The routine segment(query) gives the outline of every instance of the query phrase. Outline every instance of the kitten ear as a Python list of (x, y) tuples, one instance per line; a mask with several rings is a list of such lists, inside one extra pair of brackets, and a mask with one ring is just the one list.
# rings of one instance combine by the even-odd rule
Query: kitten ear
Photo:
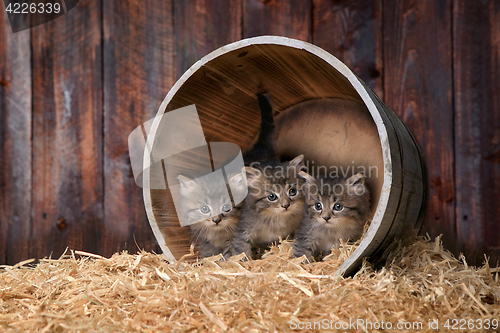
[(353, 189), (355, 195), (360, 195), (364, 194), (366, 189), (365, 184), (366, 177), (361, 173), (358, 173), (354, 175), (347, 179), (347, 184), (349, 188), (352, 192)]
[(258, 183), (262, 174), (260, 170), (249, 166), (245, 166), (242, 171), (246, 173), (247, 181), (249, 187), (255, 187)]
[(300, 171), (299, 174), (299, 176), (306, 180), (307, 185), (308, 184), (313, 184), (315, 181), (314, 177), (313, 177), (307, 173), (303, 171)]
[(304, 160), (304, 155), (302, 154), (300, 155), (299, 155), (289, 162), (289, 163), (292, 167), (296, 168), (297, 171), (305, 171), (308, 169), (305, 167)]
[(244, 169), (242, 169), (242, 171), (232, 176), (228, 179), (228, 183), (232, 191), (237, 189), (240, 190), (245, 189), (247, 184), (246, 179), (247, 179), (246, 174)]
[(355, 185), (359, 184), (360, 185), (364, 185), (365, 183), (365, 177), (362, 173), (358, 173), (354, 175), (347, 179), (347, 183), (352, 186)]
[(194, 184), (193, 180), (188, 177), (182, 175), (178, 175), (177, 178), (179, 181), (181, 191), (183, 191), (183, 192), (192, 190), (195, 184)]
[(235, 205), (239, 204), (244, 200), (247, 195), (248, 191), (247, 190), (247, 186), (246, 173), (244, 169), (238, 173), (231, 176), (228, 180), (229, 188)]
[(246, 179), (245, 177), (244, 170), (241, 171), (243, 172), (240, 172), (234, 175), (230, 178), (228, 180), (229, 183), (235, 186), (239, 186), (244, 183), (245, 179)]

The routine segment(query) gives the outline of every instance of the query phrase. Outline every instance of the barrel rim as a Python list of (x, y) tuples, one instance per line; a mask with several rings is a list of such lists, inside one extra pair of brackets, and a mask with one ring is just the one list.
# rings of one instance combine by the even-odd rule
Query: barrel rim
[[(223, 55), (248, 46), (268, 44), (286, 46), (298, 49), (302, 49), (316, 56), (329, 64), (347, 79), (359, 95), (369, 112), (377, 128), (382, 150), (384, 169), (384, 177), (379, 200), (371, 224), (357, 249), (342, 263), (336, 275), (341, 275), (357, 263), (364, 254), (366, 247), (373, 242), (382, 223), (388, 205), (392, 184), (392, 165), (391, 148), (386, 127), (378, 109), (364, 86), (350, 69), (333, 55), (319, 47), (304, 41), (278, 36), (258, 36), (234, 42), (216, 49), (199, 60), (188, 69), (176, 82), (167, 94), (159, 108), (147, 136), (146, 147), (151, 147), (159, 125), (161, 115), (165, 113), (166, 108), (182, 85), (196, 72), (207, 63)], [(153, 211), (151, 200), (149, 168), (144, 168), (144, 185), (143, 192), (145, 207), (149, 222), (155, 236), (167, 260), (174, 262), (177, 261), (166, 245), (163, 235), (157, 224)], [(146, 148), (142, 165), (150, 165), (150, 156)]]

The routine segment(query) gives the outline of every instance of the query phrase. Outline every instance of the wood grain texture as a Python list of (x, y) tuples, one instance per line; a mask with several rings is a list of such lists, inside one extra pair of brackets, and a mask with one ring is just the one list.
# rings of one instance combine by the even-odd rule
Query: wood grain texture
[(451, 2), (446, 0), (440, 1), (384, 1), (384, 80), (385, 102), (400, 117), (416, 138), (423, 152), (427, 168), (429, 187), (427, 212), (422, 232), (427, 232), (432, 236), (443, 234), (444, 245), (451, 250), (456, 251), (455, 211), (455, 197), (453, 139), (452, 79)]
[(261, 35), (274, 35), (288, 37), (306, 41), (311, 41), (312, 34), (311, 27), (312, 4), (311, 0), (292, 0), (288, 1), (270, 0), (243, 0), (243, 38), (253, 37)]
[(142, 196), (142, 189), (135, 184), (132, 174), (127, 141), (131, 131), (156, 115), (159, 105), (174, 82), (172, 1), (127, 1), (117, 0), (103, 2), (104, 60), (104, 179), (105, 228), (100, 247), (100, 253), (107, 256), (111, 255), (115, 252), (126, 249), (135, 254), (139, 247), (151, 251), (159, 251), (146, 216)]
[[(464, 251), (470, 263), (481, 264), (484, 252), (497, 256), (500, 251), (499, 207), (500, 191), (500, 118), (499, 2), (494, 0), (466, 1), (320, 0), (288, 1), (268, 0), (124, 1), (83, 1), (66, 15), (28, 31), (12, 34), (5, 11), (0, 14), (0, 262), (13, 264), (23, 259), (61, 253), (66, 246), (106, 255), (125, 249), (136, 252), (135, 239), (141, 248), (158, 250), (145, 214), (141, 190), (133, 182), (127, 147), (127, 137), (130, 131), (155, 115), (159, 105), (175, 81), (194, 63), (212, 50), (245, 37), (269, 34), (281, 35), (312, 42), (330, 52), (348, 65), (400, 116), (415, 136), (424, 153), (429, 175), (429, 203), (424, 230), (433, 235), (444, 234), (445, 245), (457, 255)], [(231, 116), (232, 96), (221, 96), (213, 105), (214, 110), (202, 109), (202, 120), (207, 130), (207, 140), (227, 139), (248, 147), (259, 128), (255, 100), (250, 97), (235, 118)], [(221, 66), (206, 68), (195, 89), (211, 84), (214, 90), (232, 89), (225, 75), (236, 65), (242, 73), (267, 70), (292, 58), (273, 55), (273, 62), (261, 63), (263, 59), (235, 58)], [(280, 83), (280, 77), (275, 77), (271, 88), (277, 95), (295, 90), (291, 100), (277, 100), (278, 107), (284, 108), (294, 103), (301, 92), (295, 82)], [(174, 207), (166, 207), (169, 193), (165, 192), (155, 197), (165, 219), (175, 220)], [(336, 97), (319, 83), (305, 88), (314, 96)], [(189, 91), (180, 91), (177, 106), (190, 102)], [(203, 104), (208, 96), (199, 94), (194, 102)], [(251, 80), (246, 82), (247, 90), (261, 83)], [(303, 66), (300, 60), (289, 65), (291, 69)], [(236, 91), (237, 99), (249, 92)]]
[(461, 245), (460, 250), (465, 252), (469, 260), (479, 264), (484, 260), (483, 252), (492, 256), (492, 264), (496, 264), (500, 259), (500, 228), (499, 223), (500, 207), (498, 203), (500, 196), (500, 22), (500, 1), (482, 1), (472, 2), (454, 1), (454, 10), (453, 42), (454, 50), (454, 83), (455, 87), (454, 98), (456, 112), (455, 125), (455, 137), (457, 198), (456, 217), (458, 240)]
[(64, 19), (58, 19), (32, 29), (33, 97), (33, 223), (30, 241), (31, 245), (29, 253), (32, 257), (59, 256), (67, 247), (99, 252), (99, 241), (102, 237), (103, 223), (102, 147), (101, 27), (101, 1), (89, 1), (79, 4), (78, 9), (65, 14)]
[(2, 10), (0, 14), (0, 264), (13, 263), (26, 259), (28, 255), (29, 240), (31, 224), (31, 105), (31, 94), (30, 31), (25, 31), (14, 34), (8, 22), (6, 12)]
[(383, 49), (382, 26), (382, 0), (352, 0), (348, 1), (314, 0), (313, 5), (312, 43), (324, 49), (339, 59), (361, 78), (380, 98), (384, 100), (382, 75), (383, 71)]
[[(241, 39), (241, 0), (221, 1), (210, 1), (206, 0), (188, 1), (173, 0), (174, 24), (174, 75), (177, 79), (190, 67), (203, 56), (218, 48), (235, 41)], [(162, 231), (171, 251), (177, 258), (189, 251), (190, 237), (189, 229), (185, 227), (180, 227), (169, 189), (165, 190), (152, 190), (151, 193), (155, 217), (159, 226)], [(167, 111), (192, 104), (197, 105), (199, 113), (201, 110), (199, 101), (208, 95), (199, 94), (198, 99), (185, 100), (180, 104), (174, 105)], [(202, 123), (207, 141), (216, 141), (211, 133), (207, 132), (207, 123)], [(215, 83), (207, 76), (202, 82), (206, 84), (205, 80)], [(213, 108), (210, 112), (220, 113), (217, 108)], [(220, 87), (222, 83), (215, 81), (216, 87)]]
[[(423, 219), (427, 185), (424, 181), (425, 174), (423, 157), (413, 136), (400, 118), (384, 104), (380, 100), (372, 91), (365, 86), (371, 98), (377, 107), (387, 129), (388, 141), (390, 145), (391, 163), (391, 190), (387, 208), (384, 213), (384, 220), (391, 220), (390, 216), (394, 214), (393, 222), (382, 242), (373, 242), (377, 249), (370, 257), (376, 267), (381, 267), (385, 262), (389, 253), (395, 246), (394, 240), (413, 236), (415, 231), (420, 229)], [(385, 148), (387, 144), (382, 138), (381, 143), (384, 154), (388, 152)], [(351, 258), (345, 261), (349, 262)]]
[(177, 79), (190, 67), (203, 56), (218, 48), (241, 39), (242, 35), (241, 21), (242, 19), (242, 0), (197, 0), (193, 1), (173, 0), (174, 6), (173, 11), (175, 15), (174, 19), (175, 43), (175, 74)]

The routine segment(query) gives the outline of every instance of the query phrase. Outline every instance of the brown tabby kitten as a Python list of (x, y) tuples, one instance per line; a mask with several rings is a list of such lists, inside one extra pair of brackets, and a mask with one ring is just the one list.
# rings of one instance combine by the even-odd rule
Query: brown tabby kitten
[(294, 252), (293, 257), (300, 257), (304, 255), (311, 261), (316, 257), (322, 254), (324, 256), (330, 253), (332, 247), (340, 245), (339, 238), (346, 242), (350, 240), (355, 241), (361, 237), (365, 223), (369, 218), (370, 195), (365, 183), (365, 177), (360, 173), (354, 175), (347, 179), (341, 178), (314, 178), (303, 171), (298, 174), (305, 179), (306, 183), (304, 187), (305, 203), (305, 210), (294, 246)]
[[(207, 257), (219, 254), (219, 253), (228, 254), (235, 229), (240, 217), (240, 205), (233, 207), (231, 202), (224, 191), (225, 187), (211, 185), (201, 177), (193, 180), (181, 175), (178, 178), (180, 182), (180, 190), (182, 211), (187, 213), (185, 219), (190, 222), (200, 221), (189, 226), (193, 242), (199, 242), (202, 257)], [(232, 183), (231, 188), (235, 189), (240, 188), (242, 191), (245, 185), (243, 174), (240, 173), (227, 180)], [(218, 211), (222, 213), (212, 217), (214, 211)]]
[(254, 163), (250, 166), (245, 167), (249, 192), (243, 204), (240, 221), (237, 226), (233, 242), (233, 255), (245, 252), (248, 258), (252, 258), (252, 248), (267, 247), (273, 242), (279, 241), (279, 236), (283, 239), (294, 236), (299, 227), (304, 205), (304, 198), (301, 188), (303, 181), (297, 174), (304, 168), (303, 154), (288, 162), (280, 162)]

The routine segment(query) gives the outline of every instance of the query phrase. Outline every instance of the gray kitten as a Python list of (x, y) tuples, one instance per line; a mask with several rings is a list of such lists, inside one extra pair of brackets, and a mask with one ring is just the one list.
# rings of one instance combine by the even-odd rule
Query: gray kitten
[[(199, 242), (202, 257), (209, 257), (220, 253), (227, 254), (230, 247), (234, 232), (240, 216), (240, 210), (241, 204), (234, 208), (226, 193), (224, 193), (225, 188), (211, 184), (201, 177), (193, 180), (181, 175), (178, 178), (180, 182), (180, 191), (182, 212), (185, 212), (185, 218), (189, 223), (200, 221), (189, 226), (193, 242)], [(228, 180), (232, 189), (238, 189), (243, 190), (245, 185), (244, 181), (244, 177), (241, 172)], [(213, 211), (221, 211), (219, 215), (211, 217)]]
[[(233, 208), (224, 187), (217, 188), (216, 184), (210, 183), (202, 178), (198, 178), (194, 181), (182, 175), (178, 177), (180, 184), (180, 201), (183, 212), (187, 212), (185, 219), (189, 222), (201, 221), (190, 225), (192, 241), (199, 242), (202, 258), (222, 253), (227, 257), (230, 253), (230, 248), (236, 226), (240, 218), (240, 210), (242, 203)], [(246, 164), (253, 161), (274, 159), (276, 155), (272, 144), (274, 133), (274, 123), (271, 106), (268, 99), (263, 94), (258, 94), (257, 98), (261, 116), (260, 132), (256, 143), (244, 153), (243, 157)], [(237, 191), (245, 189), (244, 177), (243, 172), (228, 180), (231, 189)], [(211, 217), (215, 211), (221, 211), (219, 215)]]
[(242, 206), (241, 217), (234, 236), (232, 254), (235, 255), (244, 252), (248, 258), (252, 258), (252, 248), (267, 247), (273, 242), (279, 241), (279, 236), (283, 239), (294, 236), (299, 227), (302, 216), (304, 203), (304, 196), (301, 190), (303, 179), (297, 175), (304, 168), (303, 155), (299, 155), (290, 162), (278, 162), (272, 161), (265, 163), (254, 163), (250, 166), (245, 167), (249, 192)]
[(365, 223), (369, 218), (370, 194), (365, 184), (365, 177), (360, 173), (354, 175), (347, 179), (339, 177), (335, 178), (315, 178), (304, 172), (300, 172), (299, 176), (303, 177), (306, 182), (304, 187), (305, 203), (304, 213), (294, 246), (293, 257), (300, 257), (306, 255), (309, 260), (322, 254), (324, 256), (330, 253), (332, 247), (340, 245), (340, 239), (346, 242), (350, 240), (355, 241), (361, 237)]

